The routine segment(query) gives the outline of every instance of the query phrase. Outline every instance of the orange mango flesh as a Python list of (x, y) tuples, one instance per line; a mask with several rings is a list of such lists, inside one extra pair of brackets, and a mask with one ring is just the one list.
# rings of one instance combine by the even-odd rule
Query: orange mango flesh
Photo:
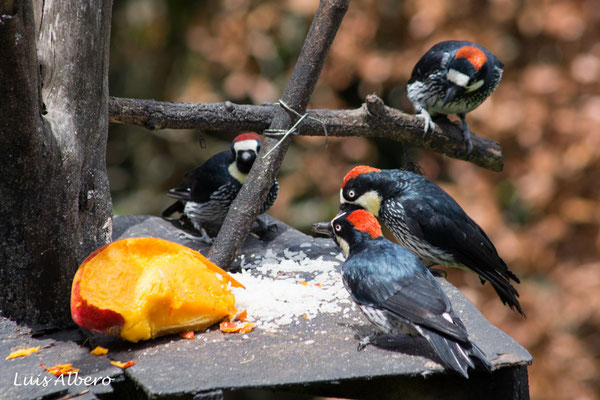
[(179, 244), (156, 238), (132, 238), (117, 241), (103, 247), (91, 254), (80, 266), (73, 280), (71, 303), (72, 317), (77, 324), (85, 328), (104, 333), (119, 333), (122, 338), (133, 342), (175, 332), (204, 329), (226, 317), (236, 315), (235, 299), (228, 286), (244, 287), (198, 252)]

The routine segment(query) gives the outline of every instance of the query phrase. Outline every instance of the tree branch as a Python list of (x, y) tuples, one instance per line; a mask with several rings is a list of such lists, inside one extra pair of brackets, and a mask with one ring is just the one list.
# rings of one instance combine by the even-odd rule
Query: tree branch
[[(231, 265), (249, 232), (252, 224), (258, 215), (260, 207), (264, 202), (278, 172), (291, 140), (289, 136), (287, 139), (282, 139), (277, 148), (270, 152), (279, 141), (272, 138), (266, 138), (262, 149), (237, 197), (231, 206), (222, 227), (207, 256), (218, 265), (225, 268)], [(304, 113), (317, 81), (331, 45), (348, 7), (349, 0), (321, 0), (320, 4), (288, 84), (282, 96), (282, 101), (298, 113)], [(270, 129), (288, 129), (293, 121), (288, 112), (278, 107), (271, 124)]]
[(260, 132), (269, 127), (274, 117), (277, 106), (273, 104), (259, 105), (239, 105), (228, 101), (221, 103), (192, 103), (186, 102), (176, 103), (151, 100), (109, 97), (109, 122), (136, 125), (152, 130), (165, 129), (197, 129), (215, 132), (253, 131)]
[[(308, 115), (324, 122), (328, 135), (342, 137), (356, 136), (385, 138), (405, 142), (437, 152), (457, 159), (466, 160), (481, 167), (500, 172), (503, 168), (502, 149), (498, 143), (489, 139), (473, 135), (473, 151), (467, 158), (461, 132), (455, 124), (436, 120), (438, 126), (435, 131), (425, 134), (423, 121), (414, 116), (384, 105), (382, 100), (374, 95), (369, 95), (361, 108), (350, 110), (309, 110)], [(174, 103), (149, 100), (118, 98), (110, 97), (109, 102), (110, 122), (132, 124), (151, 129), (197, 129), (215, 132), (226, 132), (249, 131), (261, 132), (269, 127), (279, 106), (275, 104), (253, 105), (240, 105), (229, 102), (219, 103)], [(305, 119), (299, 127), (297, 134), (311, 136), (324, 136), (324, 130), (320, 123), (311, 119)]]

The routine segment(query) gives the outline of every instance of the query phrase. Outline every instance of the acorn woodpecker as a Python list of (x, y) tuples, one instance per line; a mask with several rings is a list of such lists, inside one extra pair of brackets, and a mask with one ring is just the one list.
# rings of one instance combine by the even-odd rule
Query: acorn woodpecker
[(425, 120), (425, 132), (436, 127), (431, 118), (438, 114), (456, 114), (461, 120), (461, 128), (467, 149), (467, 155), (472, 152), (471, 133), (465, 119), (465, 114), (477, 108), (497, 87), (501, 79), (503, 71), (503, 65), (494, 54), (482, 46), (466, 41), (452, 41), (441, 42), (435, 45), (422, 56), (415, 66), (407, 86), (408, 96), (420, 118)]
[[(230, 206), (244, 183), (261, 147), (259, 136), (251, 132), (239, 135), (233, 140), (230, 150), (219, 153), (213, 156), (200, 166), (186, 173), (181, 184), (168, 192), (168, 196), (178, 200), (163, 211), (161, 216), (168, 217), (176, 212), (181, 212), (201, 235), (200, 239), (208, 242), (212, 241), (204, 229), (202, 224), (212, 224), (221, 225), (224, 220)], [(278, 196), (279, 187), (276, 179), (259, 214), (266, 212), (273, 204)], [(263, 224), (259, 219), (259, 225)]]
[(400, 244), (418, 256), (439, 265), (467, 269), (477, 273), (483, 283), (489, 281), (497, 293), (503, 303), (525, 315), (517, 298), (520, 294), (511, 284), (511, 280), (520, 284), (518, 277), (511, 272), (482, 228), (465, 213), (455, 200), (438, 186), (423, 176), (408, 171), (398, 170), (381, 170), (366, 166), (356, 166), (344, 178), (340, 193), (340, 202), (358, 205), (380, 218), (383, 224), (388, 227)]
[[(350, 212), (340, 212), (329, 225), (315, 224), (314, 230), (332, 235), (345, 254), (346, 259), (342, 267), (344, 285), (367, 318), (371, 322), (385, 334), (393, 336), (405, 334), (422, 336), (429, 342), (444, 365), (468, 378), (467, 369), (477, 364), (490, 371), (491, 365), (483, 351), (474, 343), (470, 341), (466, 328), (454, 311), (448, 298), (435, 278), (419, 258), (406, 249), (382, 237), (381, 228), (376, 218), (366, 210), (360, 209)], [(359, 350), (373, 341), (375, 334), (361, 340)]]

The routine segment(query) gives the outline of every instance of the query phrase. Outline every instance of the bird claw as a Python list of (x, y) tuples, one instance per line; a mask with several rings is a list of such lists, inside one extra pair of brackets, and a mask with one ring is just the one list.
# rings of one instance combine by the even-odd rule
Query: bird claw
[(424, 137), (426, 136), (430, 129), (430, 127), (432, 132), (436, 129), (436, 125), (433, 121), (431, 116), (425, 109), (421, 109), (417, 115), (416, 113), (416, 117), (423, 120), (424, 122)]
[(213, 238), (210, 237), (204, 228), (200, 228), (200, 235), (196, 235), (189, 233), (185, 232), (181, 232), (179, 235), (180, 240), (181, 239), (185, 239), (195, 241), (200, 241), (210, 245), (211, 244), (213, 243)]
[(461, 120), (460, 129), (462, 133), (466, 148), (466, 154), (467, 158), (469, 157), (472, 151), (473, 147), (471, 139), (471, 132), (469, 127), (467, 123), (466, 124), (465, 116), (463, 115), (458, 115)]
[(258, 225), (256, 228), (252, 230), (252, 234), (253, 234), (259, 239), (263, 241), (268, 242), (274, 239), (274, 237), (279, 233), (279, 228), (277, 223), (269, 224), (264, 221), (260, 217), (255, 220)]
[(355, 338), (360, 341), (359, 342), (357, 346), (357, 351), (361, 351), (370, 344), (372, 344), (374, 339), (380, 336), (382, 332), (376, 332), (376, 333), (362, 337), (359, 334), (355, 335)]
[(468, 139), (466, 139), (466, 153), (467, 159), (470, 156), (473, 148), (472, 142), (471, 142), (470, 138)]
[(357, 339), (359, 339), (359, 342), (357, 346), (357, 351), (361, 351), (367, 346), (371, 343), (371, 338), (370, 336), (366, 336), (361, 338), (357, 335)]

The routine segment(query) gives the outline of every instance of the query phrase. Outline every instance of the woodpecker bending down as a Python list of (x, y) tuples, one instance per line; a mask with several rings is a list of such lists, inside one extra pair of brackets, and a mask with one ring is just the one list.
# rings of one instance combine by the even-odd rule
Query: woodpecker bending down
[[(391, 242), (383, 237), (379, 223), (373, 215), (361, 209), (350, 212), (340, 212), (329, 225), (315, 224), (314, 230), (332, 235), (345, 254), (346, 260), (342, 267), (344, 285), (367, 318), (384, 333), (393, 336), (406, 334), (423, 336), (431, 345), (444, 365), (468, 378), (467, 368), (473, 368), (477, 364), (490, 371), (491, 365), (483, 351), (474, 343), (470, 341), (466, 328), (454, 311), (448, 298), (437, 281), (426, 267), (414, 254), (402, 247)], [(365, 347), (374, 337), (370, 336), (362, 340), (359, 346), (359, 350)]]
[[(162, 212), (162, 217), (168, 217), (175, 212), (180, 212), (190, 221), (194, 228), (202, 234), (200, 239), (209, 243), (212, 241), (202, 226), (207, 223), (221, 225), (225, 218), (231, 204), (236, 197), (250, 170), (261, 147), (259, 136), (250, 132), (236, 136), (232, 143), (230, 151), (226, 151), (216, 154), (199, 167), (186, 173), (181, 184), (169, 191), (168, 196), (178, 200)], [(259, 214), (266, 212), (273, 204), (277, 198), (279, 187), (276, 179)], [(265, 229), (263, 221), (257, 220), (262, 229)]]
[(448, 267), (456, 267), (470, 270), (478, 274), (482, 282), (489, 281), (497, 293), (503, 303), (525, 315), (517, 298), (520, 294), (511, 284), (511, 280), (520, 284), (518, 277), (510, 270), (498, 254), (495, 247), (481, 227), (467, 215), (461, 207), (445, 192), (438, 186), (421, 175), (401, 170), (381, 170), (366, 166), (357, 166), (348, 172), (344, 179), (340, 193), (342, 211), (344, 203), (354, 204), (365, 209), (381, 219), (382, 223), (391, 231), (400, 244), (418, 256), (440, 265)]
[(436, 129), (431, 117), (440, 114), (456, 114), (461, 120), (461, 128), (467, 149), (467, 155), (472, 152), (471, 133), (465, 119), (465, 114), (477, 108), (497, 87), (501, 79), (503, 71), (503, 63), (498, 60), (496, 56), (487, 49), (477, 44), (465, 41), (444, 41), (435, 45), (422, 56), (415, 66), (407, 86), (408, 96), (418, 114), (425, 122), (425, 133), (431, 128)]

